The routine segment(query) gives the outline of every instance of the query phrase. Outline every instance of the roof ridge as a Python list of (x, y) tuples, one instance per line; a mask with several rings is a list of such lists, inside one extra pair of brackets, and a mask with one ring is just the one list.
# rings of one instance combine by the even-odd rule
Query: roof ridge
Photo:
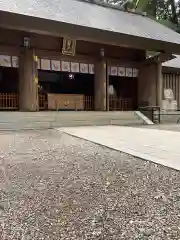
[(99, 6), (113, 9), (118, 10), (123, 12), (128, 13), (134, 14), (142, 16), (147, 16), (147, 14), (143, 12), (138, 11), (134, 9), (135, 10), (126, 10), (120, 6), (111, 4), (110, 3), (106, 3), (99, 0), (76, 0), (74, 1), (79, 1), (85, 3), (94, 4)]

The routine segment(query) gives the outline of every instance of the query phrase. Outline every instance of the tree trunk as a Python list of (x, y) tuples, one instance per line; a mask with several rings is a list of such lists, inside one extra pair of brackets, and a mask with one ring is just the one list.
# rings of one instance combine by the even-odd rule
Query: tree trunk
[(178, 24), (178, 19), (176, 11), (176, 7), (175, 0), (169, 0), (170, 6), (171, 6), (172, 14), (172, 22), (176, 24)]

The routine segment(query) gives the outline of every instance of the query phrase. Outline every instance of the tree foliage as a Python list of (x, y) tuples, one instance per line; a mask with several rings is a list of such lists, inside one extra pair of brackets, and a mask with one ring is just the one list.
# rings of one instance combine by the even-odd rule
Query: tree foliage
[(154, 18), (161, 23), (179, 32), (180, 32), (180, 0), (99, 0), (105, 3), (107, 3), (120, 6), (126, 9), (136, 9), (136, 11), (146, 12), (150, 17)]

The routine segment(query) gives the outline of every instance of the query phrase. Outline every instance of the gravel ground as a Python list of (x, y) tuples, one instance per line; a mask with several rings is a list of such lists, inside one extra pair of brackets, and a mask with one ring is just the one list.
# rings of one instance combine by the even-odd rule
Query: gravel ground
[(125, 155), (67, 135), (51, 130), (47, 131), (12, 133), (0, 133), (0, 235), (0, 239), (5, 240), (69, 240), (89, 240), (93, 239), (100, 240), (148, 240), (157, 240), (180, 239), (180, 176), (179, 172), (171, 169)]

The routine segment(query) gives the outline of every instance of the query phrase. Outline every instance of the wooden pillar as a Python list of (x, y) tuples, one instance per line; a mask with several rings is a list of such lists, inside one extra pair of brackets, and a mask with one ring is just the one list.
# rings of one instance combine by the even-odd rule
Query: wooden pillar
[(157, 105), (161, 107), (162, 107), (163, 91), (163, 84), (162, 69), (162, 65), (161, 63), (157, 63), (156, 65), (156, 69), (157, 83)]
[(95, 110), (98, 111), (106, 111), (107, 109), (107, 98), (106, 100), (107, 95), (107, 91), (106, 74), (106, 62), (103, 57), (95, 64), (95, 90), (94, 88), (95, 94)]
[(106, 62), (106, 110), (109, 111), (109, 98), (110, 100), (109, 95), (109, 76), (108, 65)]
[(139, 74), (138, 83), (138, 89), (139, 101), (139, 105), (143, 103), (146, 103), (146, 101), (149, 106), (161, 106), (162, 102), (163, 82), (162, 80), (161, 63), (153, 62), (151, 63), (145, 64), (141, 66)]
[(180, 75), (178, 75), (180, 74), (176, 75), (177, 79), (177, 83), (178, 95), (177, 99), (178, 109), (180, 108)]
[(35, 55), (35, 51), (32, 49), (25, 49), (25, 48), (21, 51), (20, 55), (19, 64), (19, 99), (20, 111), (39, 111), (38, 92), (38, 77), (37, 62), (37, 58)]

